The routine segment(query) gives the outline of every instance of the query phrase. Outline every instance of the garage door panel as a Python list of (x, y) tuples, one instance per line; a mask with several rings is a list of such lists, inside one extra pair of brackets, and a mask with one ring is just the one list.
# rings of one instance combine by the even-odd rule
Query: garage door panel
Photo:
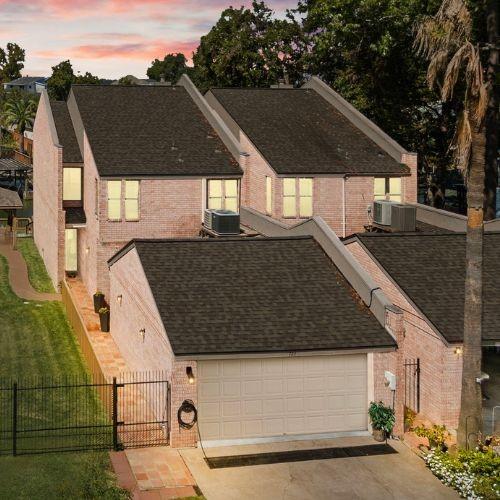
[(199, 361), (198, 366), (198, 401), (200, 426), (203, 440), (232, 439), (315, 433), (366, 430), (367, 426), (367, 394), (366, 355), (340, 355), (336, 356), (310, 356), (306, 357), (212, 361)]

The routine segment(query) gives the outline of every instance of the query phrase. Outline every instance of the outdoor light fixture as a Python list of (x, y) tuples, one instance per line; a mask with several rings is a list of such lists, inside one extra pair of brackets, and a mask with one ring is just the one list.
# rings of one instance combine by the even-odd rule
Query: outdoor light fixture
[(89, 254), (90, 252), (90, 247), (87, 246), (85, 249), (86, 254)]
[(145, 328), (141, 328), (139, 331), (140, 336), (142, 337), (142, 341), (144, 342), (145, 336), (146, 331)]
[(186, 373), (188, 378), (189, 384), (194, 384), (195, 380), (195, 379), (191, 365), (186, 368)]
[(462, 355), (463, 351), (462, 347), (457, 347), (454, 349), (454, 353), (459, 356)]
[(118, 298), (116, 299), (118, 304), (121, 306), (122, 302), (122, 294), (120, 294), (116, 297)]

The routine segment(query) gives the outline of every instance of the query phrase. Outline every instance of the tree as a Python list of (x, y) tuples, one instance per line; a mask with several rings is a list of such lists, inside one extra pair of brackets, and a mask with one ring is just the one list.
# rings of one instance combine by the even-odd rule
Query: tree
[(137, 79), (131, 75), (127, 75), (122, 77), (118, 80), (118, 84), (120, 85), (124, 85), (129, 86), (137, 85), (136, 80), (137, 82)]
[(4, 82), (8, 82), (21, 77), (21, 71), (24, 67), (25, 55), (25, 50), (15, 43), (7, 43), (6, 51), (0, 47), (0, 83)]
[(444, 0), (436, 15), (426, 17), (419, 23), (416, 33), (415, 48), (429, 60), (427, 78), (431, 88), (439, 84), (443, 101), (449, 100), (460, 85), (464, 87), (463, 110), (458, 121), (454, 144), (457, 164), (464, 172), (468, 184), (467, 201), (466, 267), (464, 316), (464, 331), (461, 406), (458, 433), (458, 445), (465, 448), (470, 434), (477, 436), (482, 427), (482, 400), (480, 384), (476, 381), (481, 375), (482, 305), (482, 274), (483, 258), (485, 159), (486, 136), (484, 123), (491, 90), (491, 82), (484, 80), (484, 71), (478, 46), (473, 39), (473, 23), (471, 15), (463, 0)]
[(19, 151), (24, 154), (24, 133), (28, 127), (31, 128), (35, 119), (37, 104), (35, 100), (18, 92), (12, 92), (4, 105), (3, 120), (6, 126), (14, 128), (19, 135)]
[(236, 9), (231, 7), (223, 11), (220, 18), (207, 35), (202, 37), (199, 46), (193, 56), (194, 70), (194, 79), (203, 90), (213, 86), (226, 86), (230, 87), (247, 86), (261, 87), (270, 85), (287, 76), (293, 81), (301, 77), (301, 72), (299, 68), (302, 39), (302, 31), (299, 23), (290, 17), (285, 20), (275, 20), (272, 11), (263, 2), (253, 1), (251, 9), (242, 8)]
[(52, 67), (52, 75), (47, 81), (47, 88), (50, 98), (56, 100), (66, 100), (69, 94), (72, 84), (99, 84), (100, 82), (99, 78), (87, 72), (83, 75), (75, 75), (70, 60), (66, 60)]
[(188, 71), (187, 60), (182, 53), (172, 53), (165, 55), (164, 60), (155, 59), (147, 70), (147, 76), (150, 78), (159, 82), (162, 78), (166, 81), (176, 83), (182, 75)]

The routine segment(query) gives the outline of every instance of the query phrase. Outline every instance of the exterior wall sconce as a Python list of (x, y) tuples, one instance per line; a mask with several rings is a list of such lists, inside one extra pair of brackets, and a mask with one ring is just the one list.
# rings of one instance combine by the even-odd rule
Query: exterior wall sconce
[(461, 356), (463, 353), (463, 348), (461, 347), (455, 347), (454, 352), (457, 356)]
[(88, 255), (90, 252), (90, 247), (87, 246), (85, 249), (85, 253)]
[(122, 298), (122, 294), (119, 294), (116, 299), (119, 306), (120, 305), (121, 307), (123, 296)]
[(141, 336), (143, 342), (144, 342), (145, 336), (146, 331), (145, 328), (141, 328), (139, 331), (139, 335)]
[(189, 384), (194, 384), (195, 380), (195, 379), (191, 365), (186, 368), (186, 372), (188, 379)]

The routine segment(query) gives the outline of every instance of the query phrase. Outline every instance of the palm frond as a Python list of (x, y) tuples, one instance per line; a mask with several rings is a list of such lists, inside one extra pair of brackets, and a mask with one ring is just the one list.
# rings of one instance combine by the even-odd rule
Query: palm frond
[(444, 101), (451, 99), (453, 95), (453, 91), (456, 85), (461, 70), (466, 66), (467, 68), (467, 73), (470, 65), (470, 61), (474, 58), (474, 48), (470, 42), (467, 42), (459, 48), (452, 57), (448, 64), (444, 75), (441, 96)]
[(458, 121), (456, 131), (452, 142), (452, 146), (456, 165), (464, 174), (466, 177), (470, 162), (472, 147), (472, 136), (470, 119), (468, 111), (464, 110)]

